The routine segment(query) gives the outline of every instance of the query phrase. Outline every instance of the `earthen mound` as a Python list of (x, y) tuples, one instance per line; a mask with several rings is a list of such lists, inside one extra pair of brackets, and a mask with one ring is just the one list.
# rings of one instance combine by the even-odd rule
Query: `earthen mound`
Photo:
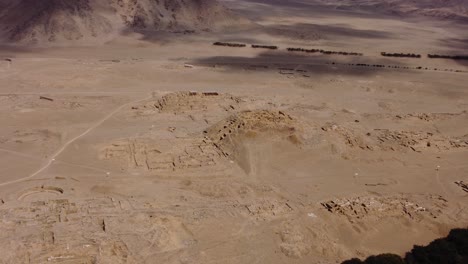
[[(215, 146), (227, 157), (237, 162), (239, 166), (249, 173), (256, 162), (250, 159), (255, 156), (248, 154), (254, 149), (261, 152), (264, 146), (273, 146), (277, 144), (285, 143), (294, 147), (301, 144), (300, 127), (296, 120), (284, 112), (278, 111), (259, 110), (257, 111), (245, 111), (231, 116), (208, 129), (205, 132), (212, 141)], [(261, 157), (267, 161), (268, 156)]]

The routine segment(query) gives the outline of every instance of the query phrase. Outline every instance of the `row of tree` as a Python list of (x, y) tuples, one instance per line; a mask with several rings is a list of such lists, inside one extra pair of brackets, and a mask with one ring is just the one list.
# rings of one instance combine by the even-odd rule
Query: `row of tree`
[(295, 48), (287, 48), (288, 51), (295, 52), (317, 53), (320, 53), (328, 55), (333, 55), (331, 54), (338, 55), (343, 55), (348, 56), (346, 55), (355, 56), (363, 56), (363, 54), (361, 53), (354, 52), (336, 51), (331, 51), (320, 49), (313, 49)]
[(387, 67), (385, 65), (375, 64), (367, 64), (359, 63), (354, 65), (357, 65), (355, 66), (366, 67), (374, 67), (383, 68)]
[[(458, 60), (468, 60), (468, 55), (444, 55), (432, 54), (428, 54), (427, 57), (432, 59), (433, 58), (449, 59)], [(382, 57), (383, 56), (390, 57), (402, 57), (415, 58), (419, 58), (423, 57), (419, 54), (409, 53), (391, 53), (381, 52)]]
[[(363, 53), (352, 52), (336, 51), (331, 51), (320, 49), (315, 49), (293, 48), (287, 48), (288, 51), (295, 52), (318, 53), (329, 55), (359, 56), (363, 56)], [(443, 59), (464, 60), (468, 60), (468, 55), (448, 55), (428, 54), (428, 58)], [(381, 55), (387, 57), (396, 57), (417, 58), (421, 58), (421, 54), (407, 53), (393, 53), (381, 52)], [(245, 47), (248, 45), (240, 43), (219, 42), (215, 42), (212, 44), (217, 46), (238, 47)], [(267, 45), (260, 45), (252, 44), (251, 47), (254, 48), (261, 48), (266, 49), (277, 50), (279, 46)]]
[(416, 58), (421, 58), (421, 56), (420, 54), (408, 53), (393, 53), (381, 52), (381, 55), (387, 57), (399, 57)]
[[(445, 69), (431, 68), (419, 66), (417, 67), (413, 67), (392, 65), (374, 64), (358, 63), (356, 64), (351, 63), (347, 64), (342, 64), (340, 65), (350, 66), (365, 67), (384, 68), (403, 69), (408, 69), (427, 70), (441, 71), (452, 72), (464, 72), (460, 70), (449, 69)], [(334, 65), (339, 65), (339, 63), (332, 62), (331, 64)]]
[(237, 43), (221, 42), (216, 42), (212, 44), (216, 46), (220, 46), (237, 47), (246, 47), (246, 44)]
[(445, 59), (462, 60), (468, 60), (468, 55), (452, 55), (454, 56), (448, 55), (442, 55), (432, 54), (428, 54), (428, 58), (438, 58)]
[[(388, 65), (376, 64), (368, 64), (358, 63), (357, 65), (356, 63), (355, 66), (368, 67), (386, 68), (403, 69), (412, 69), (411, 67), (405, 66)], [(422, 69), (422, 67), (418, 67), (414, 69)], [(354, 67), (354, 64), (352, 64), (353, 65)], [(426, 69), (428, 69), (427, 67)]]
[(251, 47), (254, 48), (259, 48), (268, 49), (275, 50), (279, 48), (276, 46), (262, 45), (258, 45), (252, 44)]
[(312, 49), (296, 48), (287, 48), (288, 51), (297, 52), (302, 52), (313, 53), (320, 52), (320, 50), (318, 49)]

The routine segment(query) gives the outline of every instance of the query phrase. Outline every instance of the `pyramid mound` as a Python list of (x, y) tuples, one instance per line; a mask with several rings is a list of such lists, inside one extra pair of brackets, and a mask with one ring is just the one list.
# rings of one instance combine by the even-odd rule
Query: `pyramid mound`
[(234, 16), (215, 0), (44, 0), (40, 1), (34, 0), (0, 0), (0, 30), (1, 38), (4, 42), (45, 43), (65, 41), (97, 41), (110, 38), (123, 32), (142, 31), (158, 31), (205, 30), (228, 23)]

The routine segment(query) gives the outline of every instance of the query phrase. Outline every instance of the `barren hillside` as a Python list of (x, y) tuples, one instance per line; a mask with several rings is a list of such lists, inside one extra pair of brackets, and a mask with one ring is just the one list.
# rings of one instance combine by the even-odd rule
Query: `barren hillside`
[(394, 13), (402, 15), (405, 14), (413, 14), (436, 17), (454, 19), (468, 19), (468, 0), (409, 0), (411, 1), (403, 0), (340, 0), (329, 1), (323, 0), (317, 0), (324, 4), (336, 6), (340, 8), (351, 9), (361, 8), (364, 9), (373, 9), (377, 11), (388, 13)]
[(14, 1), (10, 0), (0, 0), (0, 28), (3, 40), (28, 43), (36, 43), (83, 40), (88, 41), (97, 41), (108, 38), (121, 32), (138, 30), (198, 30), (211, 29), (216, 25), (222, 24), (232, 18), (228, 11), (214, 0), (49, 0), (45, 1), (27, 0)]

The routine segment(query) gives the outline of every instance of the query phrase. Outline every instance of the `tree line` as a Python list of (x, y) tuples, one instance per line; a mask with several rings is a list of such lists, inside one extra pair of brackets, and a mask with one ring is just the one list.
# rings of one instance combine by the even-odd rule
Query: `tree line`
[(393, 53), (381, 52), (381, 55), (387, 57), (399, 57), (416, 58), (421, 58), (421, 56), (420, 54), (408, 53)]
[[(296, 52), (317, 53), (319, 53), (327, 55), (334, 55), (355, 56), (363, 56), (363, 53), (354, 52), (340, 51), (334, 51), (319, 49), (315, 49), (293, 48), (287, 48), (287, 51)], [(217, 46), (238, 47), (246, 47), (246, 44), (239, 43), (221, 42), (214, 42), (213, 45)], [(264, 45), (252, 44), (251, 47), (254, 48), (258, 48), (275, 50), (279, 49), (278, 46), (272, 45)]]
[[(468, 60), (468, 55), (446, 55), (432, 54), (428, 54), (427, 57), (431, 59), (444, 59), (463, 60)], [(419, 58), (423, 57), (419, 54), (409, 53), (393, 53), (381, 52), (381, 55), (387, 57), (402, 57), (415, 58)]]
[(295, 48), (287, 48), (288, 51), (295, 52), (317, 53), (320, 53), (328, 55), (332, 55), (359, 56), (364, 56), (362, 55), (364, 54), (355, 52), (337, 51), (332, 51), (320, 49), (313, 49)]
[(404, 69), (409, 70), (407, 69), (418, 70), (432, 70), (436, 71), (455, 72), (459, 73), (462, 72), (466, 72), (461, 70), (448, 69), (432, 68), (424, 67), (420, 66), (416, 67), (403, 66), (393, 65), (375, 64), (359, 63), (353, 64), (355, 63), (346, 63), (342, 64), (334, 62), (331, 62), (332, 65), (341, 65), (345, 66), (362, 67), (383, 68)]
[(216, 46), (220, 46), (237, 47), (246, 47), (246, 44), (237, 43), (221, 42), (215, 42), (212, 44)]
[(268, 49), (275, 50), (279, 48), (276, 46), (262, 45), (258, 45), (252, 44), (251, 47), (254, 48), (259, 48)]
[(432, 54), (428, 54), (428, 58), (443, 59), (463, 60), (468, 60), (468, 55), (444, 55)]
[[(334, 51), (319, 49), (312, 49), (298, 48), (288, 47), (286, 51), (294, 52), (317, 53), (328, 55), (333, 55), (356, 56), (363, 56), (363, 53), (342, 51)], [(431, 59), (443, 59), (464, 60), (468, 60), (468, 55), (446, 55), (432, 54), (428, 54), (427, 57)], [(381, 56), (388, 57), (420, 58), (423, 57), (419, 54), (411, 53), (395, 53), (381, 52)], [(245, 47), (248, 45), (241, 43), (219, 42), (215, 42), (212, 44), (216, 46), (239, 47)], [(254, 48), (258, 48), (275, 50), (279, 49), (278, 46), (272, 45), (262, 45), (252, 44), (251, 47)]]

